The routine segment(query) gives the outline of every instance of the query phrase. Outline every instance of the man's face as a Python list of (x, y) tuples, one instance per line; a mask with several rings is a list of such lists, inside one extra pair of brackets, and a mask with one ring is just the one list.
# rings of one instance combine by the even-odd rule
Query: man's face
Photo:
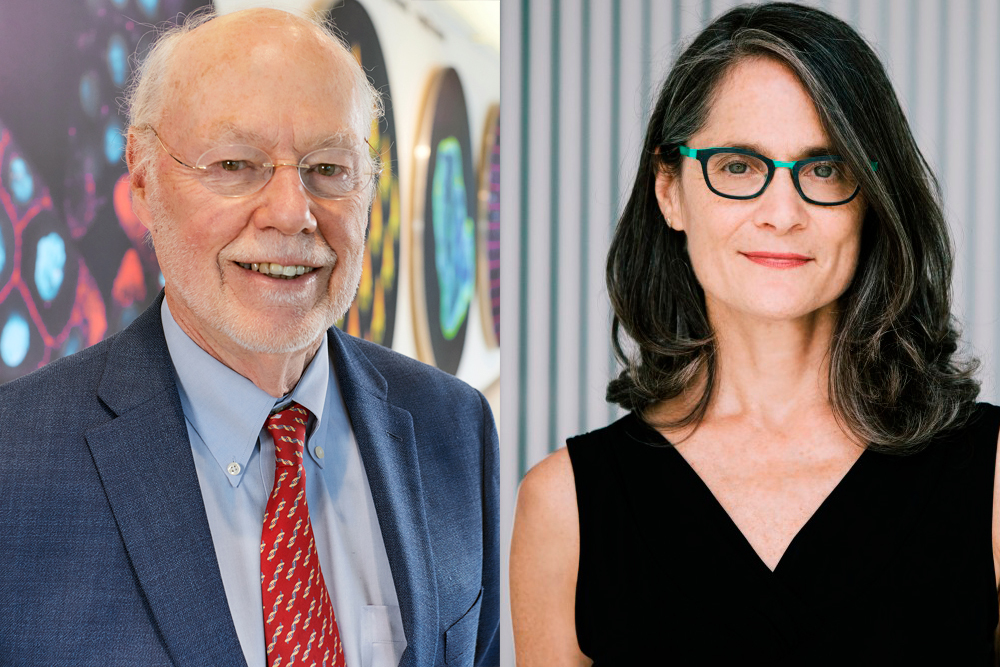
[[(283, 353), (302, 350), (318, 343), (324, 331), (347, 311), (360, 280), (367, 212), (367, 190), (339, 200), (319, 199), (306, 191), (295, 168), (279, 167), (262, 190), (242, 197), (226, 197), (206, 189), (197, 171), (184, 167), (160, 151), (142, 190), (136, 190), (137, 212), (151, 232), (164, 278), (170, 311), (192, 337), (208, 347), (223, 347), (237, 353)], [(361, 104), (347, 56), (299, 21), (266, 13), (245, 17), (221, 17), (190, 33), (179, 45), (165, 89), (164, 117), (156, 129), (169, 151), (190, 165), (208, 150), (226, 144), (245, 144), (262, 149), (276, 163), (299, 163), (303, 156), (328, 144), (364, 151)], [(305, 273), (292, 278), (267, 276), (258, 269), (264, 263), (305, 268)]]

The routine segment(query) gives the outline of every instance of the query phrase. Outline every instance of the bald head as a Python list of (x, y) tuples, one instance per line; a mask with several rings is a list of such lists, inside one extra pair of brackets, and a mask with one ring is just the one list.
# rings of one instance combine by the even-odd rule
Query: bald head
[(351, 107), (350, 125), (361, 138), (368, 136), (372, 124), (381, 114), (381, 98), (350, 51), (334, 34), (329, 26), (278, 9), (255, 8), (220, 16), (208, 11), (192, 14), (183, 23), (162, 33), (136, 72), (127, 99), (132, 156), (130, 161), (131, 171), (145, 170), (157, 149), (154, 135), (143, 130), (189, 118), (193, 109), (206, 104), (229, 105), (228, 114), (239, 114), (240, 99), (230, 92), (226, 100), (213, 95), (220, 81), (240, 80), (242, 85), (235, 91), (248, 98), (267, 88), (266, 83), (285, 77), (290, 68), (312, 76), (299, 76), (297, 80), (310, 82), (299, 90), (282, 91), (289, 95), (333, 94)]

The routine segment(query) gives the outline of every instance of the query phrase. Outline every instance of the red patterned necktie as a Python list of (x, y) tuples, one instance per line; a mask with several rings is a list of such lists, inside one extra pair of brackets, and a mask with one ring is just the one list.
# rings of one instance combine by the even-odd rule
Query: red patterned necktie
[(274, 485), (265, 510), (261, 541), (261, 585), (268, 667), (286, 667), (290, 665), (344, 667), (345, 661), (334, 611), (320, 567), (306, 500), (303, 454), (307, 421), (310, 413), (296, 402), (289, 407), (269, 417), (266, 426), (274, 441), (276, 461)]

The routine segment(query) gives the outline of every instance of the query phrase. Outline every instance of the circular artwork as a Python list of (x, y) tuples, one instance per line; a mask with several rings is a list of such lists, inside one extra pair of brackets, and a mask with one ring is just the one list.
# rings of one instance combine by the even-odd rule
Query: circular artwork
[(449, 68), (437, 72), (432, 79), (424, 109), (416, 151), (417, 164), (414, 188), (414, 289), (416, 302), (417, 342), (421, 357), (453, 375), (458, 368), (464, 345), (470, 306), (475, 287), (476, 266), (475, 193), (469, 125), (463, 90), (456, 71)]
[(368, 140), (372, 150), (378, 155), (382, 165), (370, 214), (361, 280), (356, 298), (339, 326), (350, 334), (391, 347), (395, 321), (400, 250), (401, 220), (399, 179), (394, 118), (387, 71), (377, 35), (368, 14), (356, 0), (346, 0), (343, 4), (330, 10), (328, 14), (381, 95), (384, 107), (384, 115), (380, 122), (373, 122)]
[(479, 243), (478, 264), (478, 294), (483, 322), (484, 336), (489, 347), (498, 347), (500, 338), (500, 142), (499, 105), (492, 105), (488, 112), (484, 130), (479, 169), (478, 224)]

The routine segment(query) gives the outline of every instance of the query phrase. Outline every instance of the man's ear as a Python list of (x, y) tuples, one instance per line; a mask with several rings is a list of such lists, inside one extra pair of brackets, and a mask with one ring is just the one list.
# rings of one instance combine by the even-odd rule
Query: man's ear
[(146, 187), (147, 183), (146, 171), (148, 164), (145, 168), (139, 165), (138, 156), (138, 132), (136, 128), (130, 127), (128, 133), (125, 155), (128, 169), (131, 197), (131, 203), (133, 212), (147, 230), (150, 229), (150, 222), (151, 218), (148, 204)]
[(659, 168), (655, 180), (654, 189), (660, 210), (668, 226), (672, 229), (678, 231), (683, 231), (684, 227), (678, 200), (679, 175), (674, 174), (663, 168)]

